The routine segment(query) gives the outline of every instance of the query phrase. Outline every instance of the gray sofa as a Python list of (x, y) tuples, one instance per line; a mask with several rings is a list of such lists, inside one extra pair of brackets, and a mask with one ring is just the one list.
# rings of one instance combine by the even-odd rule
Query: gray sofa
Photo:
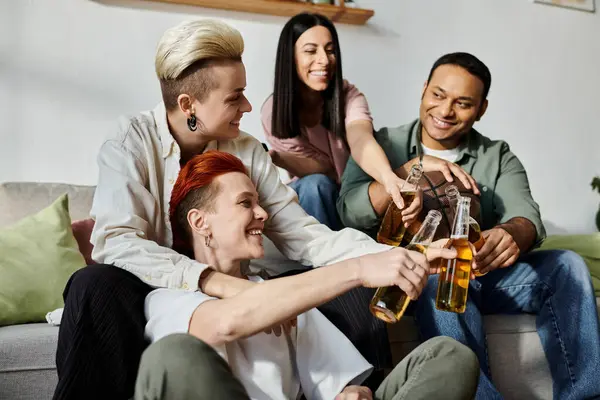
[[(13, 400), (44, 400), (52, 398), (57, 379), (55, 356), (57, 343), (58, 327), (43, 323), (28, 324), (0, 327), (0, 399)], [(88, 218), (93, 196), (94, 187), (44, 183), (2, 183), (0, 187), (0, 228), (7, 226), (30, 214), (34, 213), (49, 205), (58, 197), (66, 191), (69, 195), (71, 220)]]
[[(552, 399), (551, 380), (548, 368), (535, 327), (535, 317), (528, 315), (510, 316), (498, 315), (485, 318), (489, 347), (489, 355), (494, 381), (506, 399)], [(0, 399), (21, 400), (31, 400), (51, 399), (57, 380), (55, 362), (58, 328), (45, 323), (34, 323), (14, 326), (0, 327)], [(0, 183), (0, 227), (6, 226), (45, 207), (63, 193), (69, 193), (72, 220), (87, 218), (93, 195), (94, 187), (46, 183)], [(389, 326), (390, 340), (394, 358), (396, 362), (419, 343), (417, 331), (411, 318), (405, 318), (397, 324)], [(281, 263), (279, 267), (290, 262), (281, 259), (281, 255), (274, 251), (272, 244), (267, 244), (268, 257), (264, 265)]]

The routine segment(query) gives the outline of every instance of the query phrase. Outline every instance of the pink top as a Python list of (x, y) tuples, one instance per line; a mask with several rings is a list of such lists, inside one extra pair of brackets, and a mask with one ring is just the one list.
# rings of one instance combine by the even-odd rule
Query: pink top
[[(305, 126), (300, 127), (300, 136), (289, 139), (280, 139), (273, 136), (271, 130), (271, 126), (273, 102), (273, 96), (270, 95), (261, 108), (261, 119), (266, 139), (271, 148), (279, 152), (284, 152), (329, 163), (335, 168), (338, 183), (339, 183), (350, 154), (344, 146), (343, 141), (320, 124), (310, 128)], [(355, 86), (344, 80), (346, 126), (354, 121), (361, 120), (373, 121), (371, 115), (366, 98)]]

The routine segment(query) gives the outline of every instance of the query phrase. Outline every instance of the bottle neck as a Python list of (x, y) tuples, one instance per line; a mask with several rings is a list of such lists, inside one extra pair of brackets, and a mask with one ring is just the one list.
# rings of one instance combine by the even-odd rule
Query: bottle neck
[(469, 221), (470, 203), (469, 199), (461, 198), (459, 201), (454, 220), (454, 225), (452, 231), (451, 238), (468, 238), (469, 228)]
[(440, 222), (440, 219), (428, 216), (425, 219), (419, 230), (411, 240), (410, 245), (419, 244), (425, 246), (429, 246), (433, 240), (435, 233)]
[(453, 227), (457, 213), (458, 201), (459, 203), (460, 196), (449, 196), (448, 199), (449, 203), (448, 216), (448, 221), (451, 229)]
[(414, 165), (411, 169), (409, 175), (403, 185), (400, 191), (416, 191), (423, 173), (422, 169), (418, 165)]

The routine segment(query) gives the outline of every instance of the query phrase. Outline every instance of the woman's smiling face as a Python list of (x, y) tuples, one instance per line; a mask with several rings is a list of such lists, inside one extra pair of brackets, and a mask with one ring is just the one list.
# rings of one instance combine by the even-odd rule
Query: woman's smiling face
[(327, 89), (336, 69), (336, 63), (335, 50), (331, 33), (326, 27), (318, 25), (306, 30), (298, 39), (295, 44), (295, 56), (296, 70), (298, 77), (306, 86), (315, 91), (323, 91)]

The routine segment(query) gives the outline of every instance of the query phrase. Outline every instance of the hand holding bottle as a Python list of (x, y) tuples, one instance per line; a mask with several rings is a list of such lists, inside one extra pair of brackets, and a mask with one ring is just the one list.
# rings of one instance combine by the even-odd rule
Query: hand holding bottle
[[(433, 254), (434, 249), (450, 249), (456, 251), (451, 247), (452, 243), (450, 238), (443, 238), (445, 239), (440, 239), (432, 243), (428, 249), (429, 253)], [(438, 262), (434, 262), (430, 264), (430, 268), (429, 273), (431, 275), (440, 274), (443, 264), (445, 258), (439, 258)], [(477, 277), (483, 275), (477, 275), (475, 270), (471, 271), (470, 279), (476, 279)], [(474, 255), (476, 250), (473, 244), (471, 242), (470, 245), (471, 249)]]
[(423, 195), (421, 190), (417, 187), (415, 191), (415, 195), (411, 202), (405, 201), (401, 193), (402, 188), (405, 186), (406, 182), (400, 178), (394, 173), (390, 171), (390, 174), (384, 178), (382, 183), (386, 191), (401, 214), (401, 219), (405, 227), (407, 227), (417, 219), (422, 209), (423, 203)]
[[(369, 307), (374, 316), (388, 323), (395, 323), (401, 318), (411, 299), (414, 300), (420, 293), (424, 285), (416, 287), (417, 293), (415, 294), (406, 290), (403, 286), (396, 284), (387, 284), (378, 288), (370, 303)], [(452, 252), (442, 248), (433, 251), (433, 255), (429, 252), (429, 260), (427, 260), (428, 248), (431, 243), (442, 217), (441, 212), (434, 210), (430, 210), (421, 226), (410, 242), (405, 248), (408, 255), (420, 258), (426, 258), (425, 263), (433, 259), (437, 256), (441, 256), (443, 252), (450, 253)], [(427, 268), (424, 275), (420, 277), (422, 282), (427, 282), (428, 268)], [(420, 254), (414, 255), (415, 252)]]
[(492, 271), (498, 268), (503, 268), (508, 267), (514, 264), (520, 255), (520, 250), (513, 238), (507, 231), (499, 227), (482, 232), (485, 242), (481, 248), (475, 254), (473, 268), (477, 270), (482, 274)]

